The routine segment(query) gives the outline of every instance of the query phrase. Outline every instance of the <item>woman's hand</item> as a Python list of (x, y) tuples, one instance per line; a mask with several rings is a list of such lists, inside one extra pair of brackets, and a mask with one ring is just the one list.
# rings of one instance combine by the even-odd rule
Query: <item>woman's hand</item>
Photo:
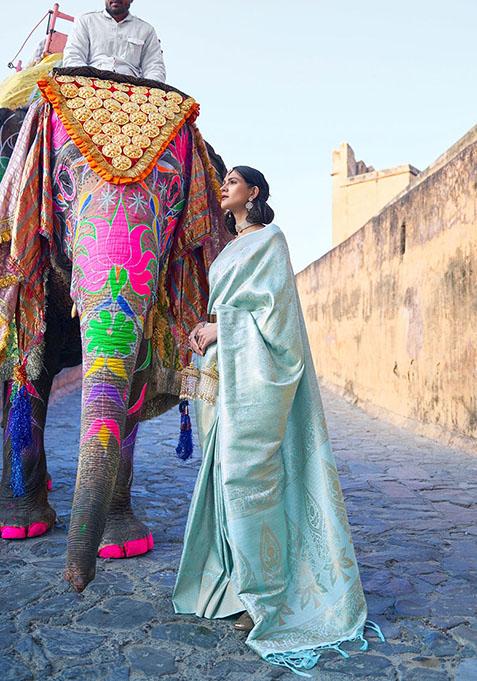
[(190, 333), (188, 338), (189, 342), (189, 346), (192, 351), (197, 354), (201, 354), (200, 349), (198, 345), (197, 338), (197, 332), (205, 326), (207, 322), (202, 321), (197, 324)]
[(217, 323), (200, 323), (194, 328), (189, 337), (190, 347), (197, 354), (203, 356), (208, 346), (217, 341)]

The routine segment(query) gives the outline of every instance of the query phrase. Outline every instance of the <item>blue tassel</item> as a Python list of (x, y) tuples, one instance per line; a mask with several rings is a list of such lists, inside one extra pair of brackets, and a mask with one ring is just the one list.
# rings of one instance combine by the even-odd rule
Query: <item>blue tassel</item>
[(11, 396), (11, 404), (9, 430), (11, 441), (12, 454), (11, 463), (11, 477), (10, 484), (15, 497), (24, 496), (26, 492), (24, 475), (22, 461), (22, 452), (32, 445), (31, 405), (30, 398), (26, 385), (22, 385), (14, 384)]
[(176, 455), (182, 460), (186, 460), (191, 457), (193, 450), (192, 430), (190, 417), (189, 414), (189, 404), (187, 400), (182, 400), (179, 405), (179, 410), (181, 415), (180, 428), (180, 435), (178, 445), (176, 448)]

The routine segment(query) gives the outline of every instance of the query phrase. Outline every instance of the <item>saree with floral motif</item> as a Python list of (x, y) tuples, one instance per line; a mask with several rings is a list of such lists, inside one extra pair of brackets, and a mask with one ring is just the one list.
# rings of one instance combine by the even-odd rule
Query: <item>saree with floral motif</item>
[(209, 312), (217, 315), (218, 339), (197, 362), (201, 369), (216, 363), (219, 375), (219, 388), (215, 406), (197, 400), (196, 411), (203, 458), (190, 509), (181, 561), (173, 598), (176, 613), (192, 613), (209, 618), (224, 617), (247, 610), (255, 624), (246, 641), (266, 661), (289, 668), (299, 674), (315, 665), (323, 649), (333, 649), (345, 656), (349, 655), (340, 646), (347, 641), (359, 641), (362, 650), (368, 646), (363, 632), (367, 624), (381, 636), (378, 626), (366, 622), (367, 611), (335, 463), (330, 447), (323, 409), (285, 239), (278, 227), (271, 225), (230, 242), (215, 260), (209, 272)]

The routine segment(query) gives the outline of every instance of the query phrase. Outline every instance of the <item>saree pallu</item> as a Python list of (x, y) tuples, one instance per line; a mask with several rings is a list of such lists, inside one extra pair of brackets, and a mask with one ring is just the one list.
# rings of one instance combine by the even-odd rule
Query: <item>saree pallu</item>
[(246, 643), (265, 660), (297, 671), (314, 667), (322, 650), (331, 648), (347, 656), (341, 645), (345, 641), (359, 641), (363, 650), (368, 646), (364, 636), (367, 612), (335, 462), (330, 446), (321, 400), (285, 238), (278, 227), (273, 224), (228, 243), (212, 265), (209, 274), (210, 293), (209, 312), (217, 315), (218, 333), (217, 343), (209, 347), (204, 358), (198, 358), (200, 368), (217, 361), (220, 388), (215, 406), (196, 401), (198, 431), (204, 455), (188, 517), (183, 551), (173, 598), (176, 613), (191, 613), (210, 618), (223, 617), (247, 610), (255, 623)]

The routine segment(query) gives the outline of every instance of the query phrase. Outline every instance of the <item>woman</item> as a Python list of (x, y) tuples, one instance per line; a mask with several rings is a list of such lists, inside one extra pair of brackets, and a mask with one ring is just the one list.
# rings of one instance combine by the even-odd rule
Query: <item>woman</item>
[(365, 650), (364, 626), (368, 625), (379, 633), (379, 627), (366, 621), (367, 612), (334, 459), (330, 447), (321, 401), (285, 238), (279, 228), (271, 223), (275, 215), (267, 203), (269, 187), (260, 171), (242, 165), (229, 172), (222, 187), (222, 207), (226, 212), (226, 225), (237, 237), (226, 246), (211, 266), (209, 313), (217, 317), (215, 322), (198, 325), (189, 338), (201, 371), (217, 364), (219, 377), (216, 404), (196, 401), (199, 434), (204, 456), (191, 505), (173, 601), (176, 613), (192, 613), (209, 618), (225, 617), (245, 611), (235, 626), (250, 632), (246, 643), (267, 661), (297, 671), (314, 667), (322, 650), (332, 648), (347, 656), (340, 647), (343, 642), (360, 640)]

